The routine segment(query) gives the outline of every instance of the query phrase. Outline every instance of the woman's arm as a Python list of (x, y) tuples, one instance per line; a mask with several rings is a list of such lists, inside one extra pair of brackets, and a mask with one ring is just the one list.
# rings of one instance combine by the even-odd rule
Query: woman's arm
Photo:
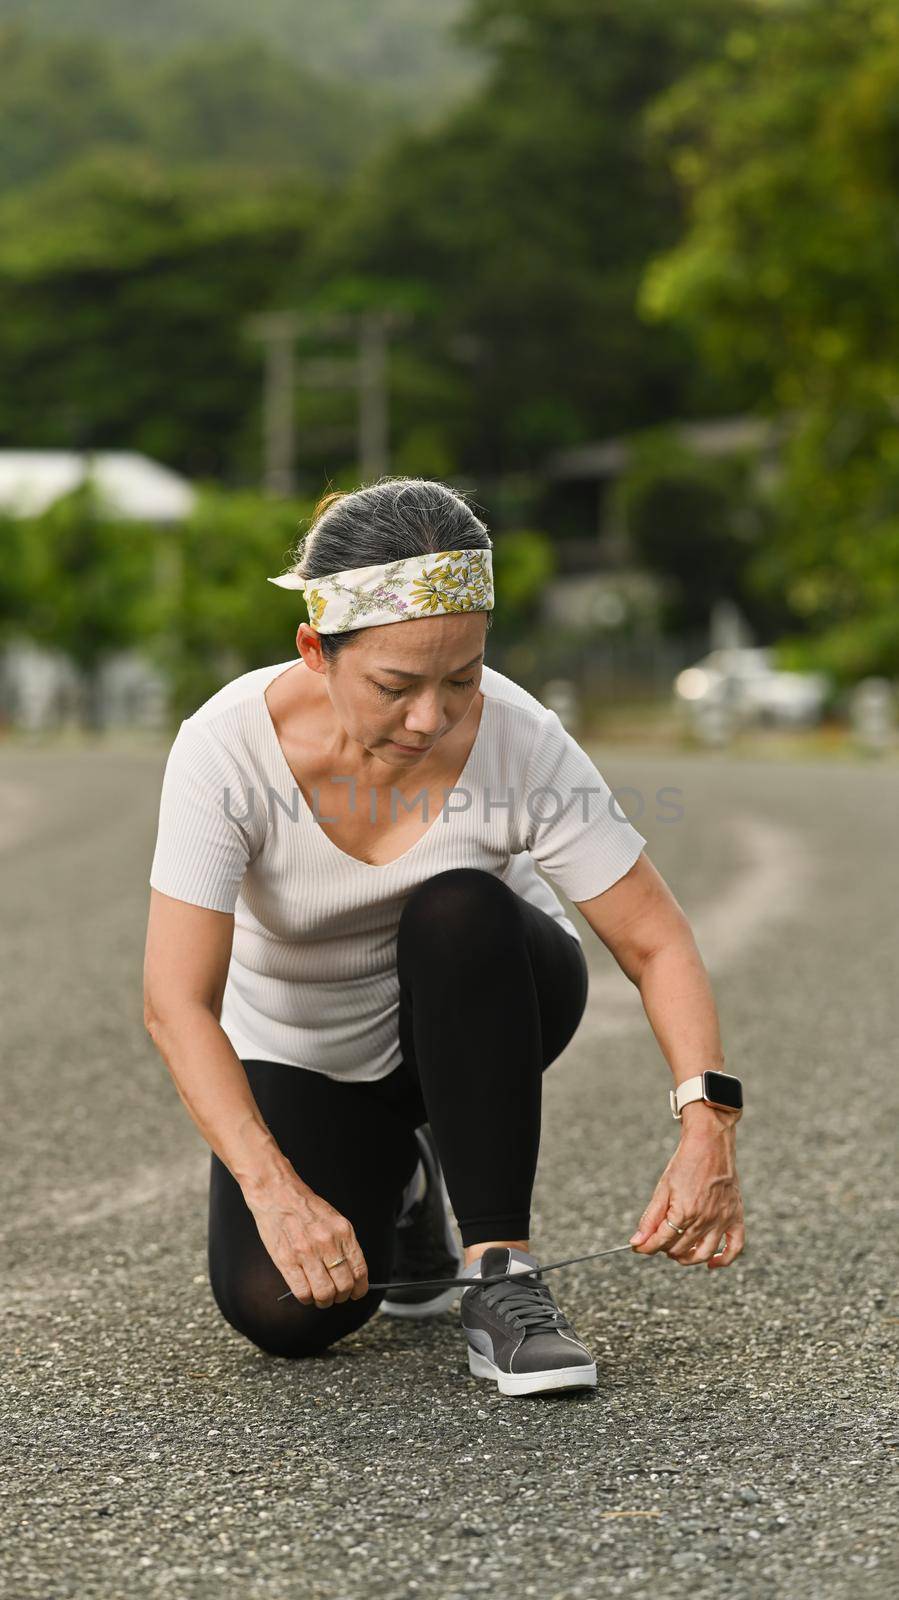
[[(261, 1115), (242, 1064), (219, 1022), (233, 938), (233, 915), (193, 905), (152, 890), (144, 968), (144, 1023), (170, 1072), (181, 1099), (207, 1143), (234, 1176), (255, 1219), (263, 1242), (298, 1301), (322, 1307), (367, 1293), (367, 1269), (351, 1223), (303, 1182), (279, 1146)], [(347, 1261), (330, 1276), (321, 1263), (343, 1255)]]
[(181, 1098), (202, 1136), (242, 1186), (261, 1186), (281, 1178), (287, 1164), (258, 1111), (243, 1068), (219, 1022), (233, 942), (234, 915), (191, 905), (152, 889), (144, 961), (144, 1024), (164, 1059)]
[(169, 1070), (180, 1097), (204, 1139), (230, 1171), (246, 1195), (276, 1188), (281, 1181), (297, 1176), (263, 1120), (249, 1086), (246, 1072), (211, 1009), (190, 1002), (163, 1009), (162, 1016), (152, 1012), (144, 1019), (147, 1030)]
[[(644, 851), (630, 871), (607, 890), (577, 906), (632, 982), (639, 988), (646, 1014), (677, 1085), (705, 1070), (723, 1070), (724, 1059), (717, 1013), (709, 977), (685, 914)], [(639, 1254), (664, 1252), (684, 1265), (726, 1266), (740, 1254), (745, 1244), (742, 1203), (735, 1165), (735, 1129), (741, 1113), (717, 1110), (698, 1100), (683, 1108), (679, 1145), (660, 1179), (631, 1242)], [(666, 1216), (684, 1232), (677, 1233), (663, 1221)], [(726, 1237), (726, 1249), (716, 1255), (721, 1239)]]

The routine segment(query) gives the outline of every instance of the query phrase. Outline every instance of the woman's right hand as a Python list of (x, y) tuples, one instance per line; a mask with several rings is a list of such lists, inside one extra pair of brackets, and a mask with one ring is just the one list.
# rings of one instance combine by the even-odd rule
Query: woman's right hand
[[(262, 1241), (298, 1302), (324, 1309), (348, 1299), (361, 1299), (368, 1291), (367, 1265), (350, 1221), (295, 1176), (284, 1175), (273, 1185), (244, 1192), (244, 1198), (254, 1217)], [(324, 1263), (337, 1261), (340, 1256), (346, 1258), (340, 1265), (327, 1268)]]

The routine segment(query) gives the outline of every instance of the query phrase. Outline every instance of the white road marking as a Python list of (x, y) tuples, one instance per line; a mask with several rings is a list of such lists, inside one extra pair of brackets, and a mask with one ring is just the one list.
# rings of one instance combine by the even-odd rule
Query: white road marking
[[(802, 835), (794, 828), (753, 816), (738, 816), (728, 819), (733, 830), (740, 864), (712, 898), (688, 917), (696, 942), (712, 980), (733, 966), (753, 942), (767, 935), (773, 920), (794, 915), (806, 902), (815, 877), (814, 863)], [(617, 1036), (648, 1025), (639, 992), (617, 968), (590, 975), (590, 990), (582, 1024), (599, 1037)], [(586, 922), (579, 928), (586, 948), (595, 936)]]

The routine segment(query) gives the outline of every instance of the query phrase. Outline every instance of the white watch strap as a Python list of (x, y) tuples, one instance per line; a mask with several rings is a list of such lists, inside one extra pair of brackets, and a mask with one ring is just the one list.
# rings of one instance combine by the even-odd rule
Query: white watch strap
[(672, 1114), (676, 1120), (680, 1120), (683, 1107), (688, 1104), (704, 1097), (704, 1075), (700, 1074), (682, 1082), (676, 1089), (668, 1091)]

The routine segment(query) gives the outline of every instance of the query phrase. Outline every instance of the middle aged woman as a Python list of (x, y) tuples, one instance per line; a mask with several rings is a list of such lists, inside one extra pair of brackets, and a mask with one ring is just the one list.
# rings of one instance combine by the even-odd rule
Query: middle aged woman
[[(542, 1073), (576, 1033), (589, 989), (582, 941), (555, 891), (565, 892), (638, 990), (675, 1082), (671, 1105), (682, 1133), (630, 1243), (642, 1255), (661, 1251), (682, 1265), (728, 1266), (745, 1242), (734, 1150), (740, 1081), (725, 1072), (715, 1002), (688, 922), (593, 763), (550, 709), (483, 660), (494, 601), (490, 536), (463, 497), (439, 482), (390, 479), (322, 501), (291, 571), (273, 582), (305, 591), (310, 619), (296, 631), (300, 659), (264, 666), (230, 681), (181, 724), (165, 768), (153, 869), (145, 967), (145, 1021), (191, 1115), (210, 1146), (209, 1263), (213, 1295), (227, 1322), (262, 1349), (286, 1357), (313, 1355), (362, 1326), (379, 1307), (399, 1316), (432, 1316), (459, 1290), (435, 1294), (427, 1279), (469, 1277), (459, 1305), (470, 1371), (515, 1394), (596, 1383), (595, 1361), (557, 1305), (529, 1244), (530, 1206), (540, 1138)], [(411, 1290), (371, 1290), (368, 1282), (413, 1281)]]

